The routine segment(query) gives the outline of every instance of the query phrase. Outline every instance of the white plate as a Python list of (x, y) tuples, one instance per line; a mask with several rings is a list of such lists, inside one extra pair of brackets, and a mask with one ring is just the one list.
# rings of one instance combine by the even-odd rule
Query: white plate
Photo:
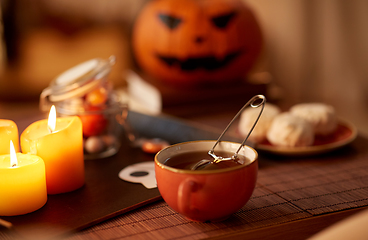
[(261, 151), (267, 152), (280, 155), (299, 156), (303, 156), (319, 154), (331, 151), (339, 148), (348, 144), (354, 140), (357, 136), (357, 130), (355, 126), (349, 122), (340, 119), (338, 123), (338, 127), (334, 133), (326, 137), (316, 137), (314, 144), (312, 146), (304, 147), (285, 147), (275, 146), (271, 144), (267, 141), (262, 142), (255, 145), (255, 149)]
[(367, 229), (368, 221), (368, 210), (364, 210), (351, 216), (344, 220), (338, 222), (316, 234), (308, 240), (347, 240), (345, 239), (352, 240), (364, 240), (368, 238), (368, 227)]

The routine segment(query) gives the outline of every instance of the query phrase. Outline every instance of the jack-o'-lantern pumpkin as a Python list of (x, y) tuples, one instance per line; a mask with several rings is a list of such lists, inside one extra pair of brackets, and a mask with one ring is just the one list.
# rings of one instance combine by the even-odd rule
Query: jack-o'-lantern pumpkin
[(132, 43), (135, 59), (142, 70), (157, 79), (166, 83), (189, 84), (194, 84), (206, 82), (223, 82), (243, 78), (255, 62), (262, 48), (262, 35), (260, 27), (251, 9), (241, 0), (152, 0), (142, 9), (133, 26)]

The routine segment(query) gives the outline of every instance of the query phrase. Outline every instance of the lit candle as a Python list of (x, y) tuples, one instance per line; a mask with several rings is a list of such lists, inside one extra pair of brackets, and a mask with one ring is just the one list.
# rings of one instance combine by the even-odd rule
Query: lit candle
[(10, 145), (9, 144), (11, 139), (13, 141), (16, 152), (19, 152), (19, 148), (18, 131), (17, 125), (11, 120), (4, 119), (0, 119), (0, 154), (9, 154)]
[(25, 129), (21, 135), (21, 148), (24, 153), (30, 153), (38, 155), (44, 160), (46, 168), (46, 181), (48, 194), (56, 194), (68, 192), (78, 189), (84, 185), (84, 163), (83, 146), (82, 123), (79, 117), (75, 116), (70, 117), (56, 118), (56, 113), (54, 107), (50, 111), (49, 119), (41, 120), (33, 123)]
[(12, 142), (10, 145), (10, 154), (0, 155), (0, 216), (9, 216), (20, 215), (32, 212), (39, 209), (46, 203), (47, 199), (46, 179), (45, 172), (45, 165), (42, 159), (36, 155), (16, 153)]

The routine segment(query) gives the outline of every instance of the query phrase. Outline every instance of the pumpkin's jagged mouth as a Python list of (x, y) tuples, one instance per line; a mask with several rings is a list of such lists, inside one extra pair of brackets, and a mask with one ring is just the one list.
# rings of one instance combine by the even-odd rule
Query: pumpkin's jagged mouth
[(157, 57), (166, 64), (170, 66), (177, 66), (182, 69), (180, 70), (187, 71), (192, 71), (201, 68), (208, 70), (215, 70), (223, 67), (227, 65), (237, 57), (240, 55), (240, 52), (235, 52), (225, 56), (223, 59), (219, 60), (215, 57), (213, 56), (194, 58), (189, 58), (185, 60), (180, 60), (174, 57), (163, 56), (158, 54)]

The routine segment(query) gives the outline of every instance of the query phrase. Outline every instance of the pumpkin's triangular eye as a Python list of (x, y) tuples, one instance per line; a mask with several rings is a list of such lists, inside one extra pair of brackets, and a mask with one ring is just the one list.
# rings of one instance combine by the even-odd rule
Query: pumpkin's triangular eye
[(172, 16), (164, 14), (159, 14), (159, 19), (170, 29), (174, 29), (180, 24), (182, 20), (179, 18)]
[(231, 13), (215, 17), (214, 17), (211, 19), (213, 23), (214, 23), (216, 27), (220, 28), (224, 28), (228, 25), (229, 21), (237, 14), (235, 12), (231, 12)]

